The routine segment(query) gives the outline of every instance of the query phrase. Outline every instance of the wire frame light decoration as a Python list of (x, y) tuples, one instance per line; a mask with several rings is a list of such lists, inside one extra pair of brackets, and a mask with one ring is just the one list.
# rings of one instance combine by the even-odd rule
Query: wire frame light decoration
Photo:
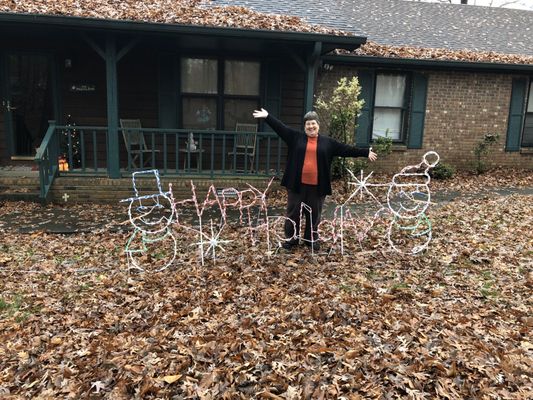
[[(389, 222), (386, 235), (389, 244), (393, 250), (405, 254), (416, 254), (427, 248), (432, 236), (431, 223), (425, 213), (431, 202), (431, 195), (429, 187), (430, 180), (429, 169), (435, 167), (441, 158), (434, 150), (424, 154), (421, 163), (405, 167), (398, 173), (393, 176), (391, 182), (383, 184), (369, 182), (372, 172), (365, 177), (361, 170), (361, 177), (357, 178), (353, 172), (349, 171), (353, 181), (349, 182), (355, 189), (346, 201), (335, 209), (333, 220), (323, 223), (335, 226), (333, 237), (329, 236), (332, 243), (339, 245), (341, 254), (345, 255), (346, 232), (357, 232), (355, 236), (360, 245), (374, 226), (376, 222), (384, 218), (388, 218)], [(368, 198), (378, 208), (369, 219), (352, 214), (353, 200), (358, 196), (360, 200)], [(386, 202), (381, 201), (370, 189), (381, 187), (387, 189)], [(366, 226), (361, 222), (366, 220)]]
[[(389, 243), (394, 250), (404, 253), (416, 254), (427, 248), (432, 238), (432, 225), (425, 212), (431, 203), (431, 194), (429, 186), (431, 180), (429, 169), (435, 167), (441, 158), (435, 151), (429, 151), (422, 158), (422, 162), (416, 165), (406, 167), (393, 177), (387, 195), (387, 206), (394, 216), (389, 224), (388, 237)], [(415, 244), (405, 244), (410, 241)]]
[[(232, 188), (217, 189), (211, 184), (202, 202), (198, 199), (196, 187), (191, 180), (191, 198), (175, 202), (171, 184), (167, 192), (162, 191), (158, 170), (152, 170), (133, 173), (132, 180), (135, 196), (121, 201), (129, 203), (128, 216), (135, 229), (126, 246), (129, 267), (144, 271), (143, 262), (153, 260), (146, 257), (150, 247), (167, 246), (166, 257), (161, 266), (152, 270), (161, 271), (169, 267), (175, 260), (177, 253), (177, 242), (171, 230), (180, 228), (192, 233), (198, 239), (189, 245), (197, 249), (200, 264), (204, 266), (207, 258), (215, 263), (219, 254), (226, 252), (226, 245), (232, 241), (224, 237), (225, 228), (230, 222), (244, 228), (244, 235), (240, 236), (254, 246), (261, 246), (265, 251), (265, 255), (270, 257), (288, 241), (304, 241), (311, 248), (311, 254), (315, 254), (318, 241), (324, 243), (323, 248), (329, 248), (330, 253), (337, 249), (343, 256), (348, 255), (347, 242), (356, 243), (363, 249), (363, 243), (378, 221), (387, 221), (386, 238), (392, 250), (400, 253), (414, 255), (427, 248), (431, 239), (431, 223), (425, 212), (431, 203), (429, 170), (437, 165), (440, 156), (435, 152), (431, 151), (423, 155), (421, 163), (405, 167), (387, 183), (370, 183), (373, 172), (366, 175), (360, 170), (360, 178), (349, 170), (353, 190), (346, 201), (335, 206), (332, 218), (320, 220), (317, 231), (311, 230), (310, 240), (302, 237), (304, 218), (312, 227), (311, 206), (302, 203), (298, 223), (282, 215), (270, 215), (267, 200), (267, 194), (273, 182), (273, 177), (263, 191), (248, 184), (248, 188), (243, 190)], [(136, 185), (140, 177), (154, 177), (158, 192), (141, 196)], [(195, 210), (194, 219), (180, 218), (178, 210)], [(374, 211), (359, 214), (358, 209), (363, 205), (355, 200), (372, 205)], [(284, 237), (282, 227), (292, 225), (293, 237)], [(380, 199), (381, 195), (372, 191), (379, 188), (386, 190), (386, 199)], [(228, 213), (231, 209), (239, 217), (229, 221)], [(161, 254), (160, 249), (155, 249), (156, 254)]]
[[(121, 201), (122, 202), (129, 202), (128, 211), (129, 221), (133, 225), (134, 230), (126, 245), (125, 251), (127, 255), (128, 269), (133, 269), (141, 271), (156, 264), (155, 271), (163, 271), (173, 263), (177, 254), (177, 242), (171, 229), (171, 225), (176, 214), (175, 203), (172, 192), (171, 184), (167, 193), (162, 191), (158, 170), (137, 171), (132, 174), (132, 183), (135, 196)], [(138, 178), (155, 179), (157, 192), (146, 195), (140, 195), (137, 186)], [(156, 257), (158, 262), (153, 262)]]
[[(431, 223), (425, 213), (431, 202), (429, 186), (430, 180), (429, 170), (438, 164), (440, 157), (436, 152), (431, 151), (424, 154), (421, 163), (403, 168), (399, 173), (395, 174), (390, 183), (371, 183), (372, 171), (366, 177), (361, 169), (359, 178), (349, 169), (351, 180), (348, 184), (354, 188), (352, 192), (346, 201), (336, 206), (331, 219), (324, 219), (319, 225), (316, 237), (320, 237), (320, 241), (328, 243), (331, 252), (337, 248), (342, 255), (346, 255), (346, 242), (356, 240), (362, 250), (362, 243), (376, 223), (385, 219), (389, 220), (386, 237), (391, 249), (400, 253), (414, 255), (426, 249), (431, 239)], [(369, 216), (360, 215), (356, 210), (361, 207), (361, 203), (355, 203), (356, 198), (374, 205), (374, 212)], [(381, 200), (371, 189), (384, 188), (387, 192), (385, 201)]]

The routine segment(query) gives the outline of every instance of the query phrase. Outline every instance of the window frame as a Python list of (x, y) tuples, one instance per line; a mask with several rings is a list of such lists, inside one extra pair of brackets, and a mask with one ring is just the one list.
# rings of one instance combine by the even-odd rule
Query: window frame
[[(532, 142), (524, 143), (526, 127), (526, 125), (529, 122), (532, 130), (533, 128), (533, 77), (530, 77), (528, 84), (526, 88), (526, 92), (524, 109), (524, 117), (522, 127), (520, 142), (520, 147), (525, 148), (529, 148), (527, 149), (533, 148), (533, 137), (531, 141)], [(527, 112), (529, 107), (531, 107), (532, 111)], [(531, 104), (528, 103), (531, 101)]]
[[(413, 84), (412, 73), (408, 71), (386, 70), (380, 70), (375, 73), (373, 93), (374, 93), (372, 104), (372, 112), (369, 143), (372, 143), (377, 139), (373, 137), (374, 125), (374, 118), (376, 109), (391, 110), (401, 110), (400, 135), (399, 139), (393, 139), (393, 144), (407, 144), (407, 137), (409, 114), (411, 106), (412, 94), (412, 86)], [(396, 107), (376, 106), (378, 75), (399, 75), (405, 77), (405, 91), (404, 93), (402, 107)]]
[[(186, 98), (209, 99), (215, 99), (217, 109), (215, 126), (214, 130), (225, 130), (225, 100), (255, 100), (258, 108), (260, 106), (263, 96), (263, 73), (264, 69), (262, 60), (257, 58), (233, 56), (218, 56), (199, 54), (186, 54), (178, 56), (178, 74), (179, 78), (178, 87), (179, 108), (178, 113), (179, 117), (179, 127), (183, 129), (183, 100)], [(187, 58), (196, 59), (208, 59), (217, 61), (217, 93), (184, 93), (182, 90), (181, 70), (182, 60)], [(225, 61), (239, 61), (255, 63), (259, 64), (259, 73), (258, 77), (259, 89), (257, 95), (248, 95), (224, 94), (225, 82)]]

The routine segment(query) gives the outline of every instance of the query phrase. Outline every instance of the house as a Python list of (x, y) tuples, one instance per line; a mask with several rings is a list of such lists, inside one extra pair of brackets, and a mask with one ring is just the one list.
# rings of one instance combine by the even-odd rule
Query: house
[[(471, 168), (474, 145), (488, 132), (501, 134), (492, 159), (493, 165), (533, 168), (533, 47), (530, 28), (533, 24), (533, 12), (493, 8), (411, 3), (399, 0), (307, 1), (177, 1), (151, 0), (129, 3), (94, 0), (78, 2), (76, 7), (37, 1), (0, 1), (0, 86), (2, 102), (0, 110), (0, 167), (38, 165), (40, 198), (48, 198), (62, 179), (77, 177), (75, 183), (60, 186), (64, 189), (92, 181), (121, 192), (115, 185), (139, 168), (157, 168), (166, 177), (206, 178), (210, 181), (263, 178), (282, 173), (286, 149), (278, 137), (261, 124), (255, 133), (250, 110), (262, 106), (288, 124), (300, 128), (302, 118), (320, 92), (330, 90), (341, 76), (358, 76), (365, 104), (355, 135), (359, 146), (370, 146), (373, 138), (387, 131), (394, 139), (394, 153), (380, 162), (380, 168), (393, 170), (408, 163), (419, 162), (422, 154), (431, 149), (439, 152), (443, 160), (460, 168)], [(95, 191), (90, 189), (78, 200), (91, 200)], [(248, 127), (241, 133), (237, 125)]]
[(378, 167), (394, 170), (410, 163), (416, 163), (427, 150), (436, 150), (441, 156), (441, 160), (460, 169), (471, 169), (474, 159), (474, 149), (486, 133), (499, 133), (499, 139), (491, 155), (491, 165), (533, 169), (533, 11), (439, 3), (424, 3), (399, 0), (302, 1), (216, 0), (216, 4), (242, 4), (255, 11), (299, 16), (311, 23), (332, 27), (354, 34), (363, 34), (368, 41), (355, 51), (347, 52), (338, 51), (321, 57), (322, 67), (318, 69), (316, 88), (317, 94), (332, 87), (339, 78), (345, 76), (358, 76), (366, 104), (359, 119), (356, 137), (358, 145), (366, 146), (374, 138), (388, 132), (394, 141), (393, 155), (380, 162)]

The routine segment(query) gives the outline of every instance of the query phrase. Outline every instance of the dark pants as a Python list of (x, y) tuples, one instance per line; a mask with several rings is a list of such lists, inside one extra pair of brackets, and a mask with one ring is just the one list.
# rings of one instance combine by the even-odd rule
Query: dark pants
[[(318, 241), (318, 227), (321, 217), (322, 209), (324, 202), (326, 196), (319, 196), (317, 186), (302, 184), (300, 194), (288, 189), (288, 199), (286, 216), (295, 222), (295, 226), (289, 221), (285, 221), (285, 234), (286, 238), (296, 237), (292, 243), (297, 243), (300, 229), (300, 212), (302, 212), (306, 219), (304, 237), (305, 243), (311, 245), (311, 241)], [(301, 209), (302, 203), (304, 203), (311, 208), (311, 212), (305, 209)], [(311, 226), (312, 219), (312, 228)]]

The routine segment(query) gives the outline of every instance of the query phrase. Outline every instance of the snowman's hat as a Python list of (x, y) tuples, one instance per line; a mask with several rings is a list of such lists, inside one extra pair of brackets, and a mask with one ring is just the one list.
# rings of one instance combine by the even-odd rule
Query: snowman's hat
[[(135, 195), (134, 197), (129, 198), (121, 200), (121, 202), (131, 202), (137, 200), (147, 199), (156, 197), (161, 195), (168, 196), (168, 194), (162, 191), (159, 173), (157, 169), (152, 170), (140, 171), (133, 172), (132, 177), (132, 182)], [(150, 194), (146, 195), (140, 195), (137, 186), (141, 181), (145, 183), (145, 179), (149, 180), (153, 182), (153, 186), (154, 192)]]
[(422, 162), (417, 165), (413, 165), (405, 167), (397, 174), (392, 178), (392, 183), (396, 185), (426, 185), (430, 183), (430, 176), (428, 172), (430, 168), (434, 168), (438, 163), (441, 157), (434, 151), (429, 151), (423, 155)]
[(430, 183), (430, 177), (426, 170), (421, 170), (419, 166), (408, 166), (403, 169), (400, 173), (394, 175), (391, 182), (395, 185), (403, 186), (404, 185), (426, 185)]

